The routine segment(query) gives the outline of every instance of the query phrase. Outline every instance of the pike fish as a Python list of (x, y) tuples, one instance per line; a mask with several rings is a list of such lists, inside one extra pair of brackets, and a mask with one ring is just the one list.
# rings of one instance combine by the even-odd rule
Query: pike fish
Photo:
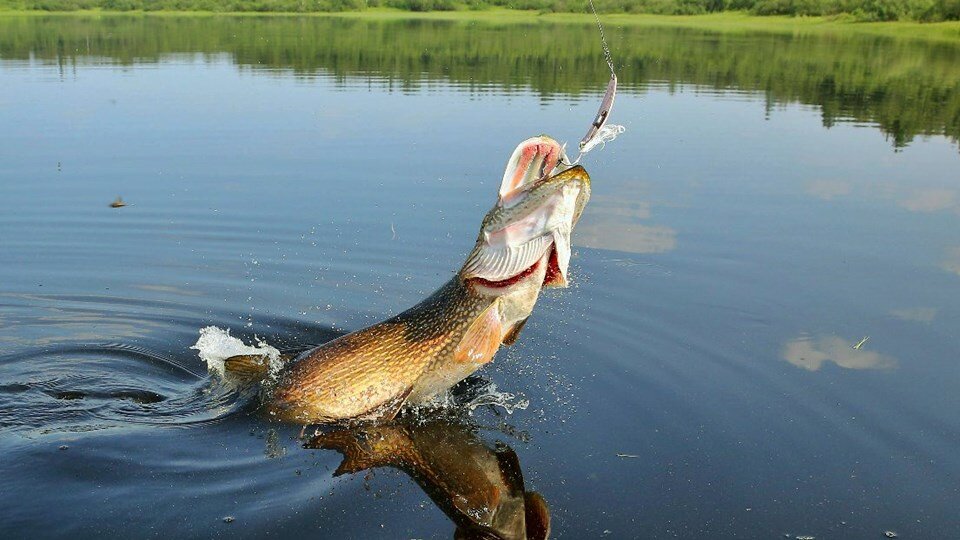
[[(425, 300), (388, 320), (343, 336), (299, 355), (285, 366), (265, 401), (268, 413), (281, 420), (307, 424), (392, 419), (404, 405), (429, 401), (492, 360), (500, 345), (511, 345), (517, 338), (544, 287), (567, 287), (572, 231), (591, 195), (590, 177), (581, 166), (570, 166), (562, 146), (549, 136), (537, 136), (522, 142), (511, 155), (504, 173), (496, 204), (485, 216), (475, 245), (458, 274)], [(226, 372), (250, 373), (259, 369), (252, 357), (234, 357), (225, 361)]]

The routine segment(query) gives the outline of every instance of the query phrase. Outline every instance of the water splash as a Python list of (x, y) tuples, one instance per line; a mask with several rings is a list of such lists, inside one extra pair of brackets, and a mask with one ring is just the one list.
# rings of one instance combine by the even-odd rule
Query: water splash
[(488, 387), (481, 393), (473, 397), (463, 405), (471, 411), (486, 405), (502, 408), (508, 414), (512, 414), (516, 411), (521, 410), (525, 410), (530, 406), (530, 401), (521, 395), (503, 391), (499, 391), (495, 383), (490, 383)]
[(228, 358), (239, 355), (248, 355), (261, 356), (267, 359), (269, 363), (269, 371), (271, 378), (275, 378), (281, 369), (280, 351), (259, 338), (255, 338), (256, 342), (252, 345), (248, 345), (238, 338), (231, 336), (229, 329), (224, 329), (214, 326), (209, 326), (200, 329), (200, 336), (195, 344), (190, 348), (198, 351), (199, 356), (207, 365), (209, 371), (222, 377), (225, 370), (224, 361)]
[(577, 160), (578, 162), (583, 155), (598, 147), (603, 148), (607, 142), (612, 142), (618, 136), (627, 130), (623, 125), (609, 124), (604, 126), (595, 134), (593, 138), (584, 145), (580, 152), (580, 156)]
[(449, 390), (436, 396), (429, 401), (408, 407), (411, 413), (424, 418), (437, 414), (451, 413), (455, 415), (459, 412), (466, 411), (470, 413), (483, 406), (489, 406), (496, 409), (500, 409), (510, 415), (519, 410), (524, 410), (529, 407), (530, 401), (521, 395), (508, 392), (500, 391), (495, 383), (480, 377), (471, 377)]

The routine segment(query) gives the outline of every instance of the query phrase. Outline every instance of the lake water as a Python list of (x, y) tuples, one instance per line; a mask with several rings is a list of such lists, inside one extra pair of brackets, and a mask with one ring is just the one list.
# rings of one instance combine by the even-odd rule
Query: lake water
[[(593, 117), (607, 78), (594, 26), (307, 18), (2, 16), (0, 30), (0, 537), (194, 537), (447, 538), (484, 512), (462, 501), (506, 487), (542, 495), (554, 536), (566, 538), (882, 538), (886, 530), (907, 538), (960, 538), (960, 44), (841, 34), (722, 33), (637, 26), (606, 29), (622, 83), (612, 121), (627, 126), (625, 135), (585, 158), (595, 193), (575, 234), (572, 288), (546, 294), (516, 345), (503, 351), (480, 375), (513, 397), (467, 412), (393, 432), (352, 434), (365, 441), (399, 438), (429, 463), (433, 477), (402, 459), (334, 477), (343, 457), (330, 443), (298, 440), (299, 427), (272, 423), (251, 410), (249, 396), (212, 378), (191, 346), (211, 324), (286, 349), (304, 348), (380, 320), (419, 301), (458, 270), (495, 195), (506, 158), (519, 141), (541, 132), (575, 143)], [(119, 194), (129, 206), (108, 207)]]

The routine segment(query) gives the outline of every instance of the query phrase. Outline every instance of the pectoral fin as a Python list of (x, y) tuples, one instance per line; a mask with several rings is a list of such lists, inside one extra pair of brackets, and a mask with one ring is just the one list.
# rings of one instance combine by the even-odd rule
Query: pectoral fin
[(383, 406), (381, 406), (376, 417), (378, 421), (391, 421), (397, 416), (404, 405), (412, 390), (412, 386), (402, 392)]
[(503, 338), (502, 343), (507, 346), (513, 345), (519, 337), (520, 332), (525, 325), (529, 317), (527, 317), (516, 323), (512, 327)]
[(549, 508), (542, 496), (535, 492), (527, 492), (525, 495), (525, 519), (527, 538), (530, 540), (544, 540), (549, 537), (551, 528)]
[(461, 341), (455, 349), (454, 358), (457, 362), (484, 364), (491, 360), (498, 349), (502, 340), (502, 327), (499, 312), (499, 301), (495, 301), (481, 313), (479, 317), (473, 321)]

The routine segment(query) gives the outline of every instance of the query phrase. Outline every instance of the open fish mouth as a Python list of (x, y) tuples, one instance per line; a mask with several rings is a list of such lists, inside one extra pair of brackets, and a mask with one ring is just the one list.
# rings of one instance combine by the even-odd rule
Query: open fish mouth
[(590, 179), (583, 167), (569, 165), (562, 146), (550, 137), (540, 136), (523, 141), (515, 150), (508, 161), (499, 192), (498, 202), (484, 220), (477, 243), (460, 274), (464, 279), (488, 288), (503, 289), (542, 275), (542, 286), (562, 287), (567, 285), (566, 275), (570, 257), (570, 235), (589, 197)]
[(519, 144), (508, 161), (503, 177), (499, 193), (499, 204), (508, 206), (515, 203), (524, 189), (551, 175), (561, 163), (567, 161), (563, 147), (550, 137), (543, 135), (525, 140)]

